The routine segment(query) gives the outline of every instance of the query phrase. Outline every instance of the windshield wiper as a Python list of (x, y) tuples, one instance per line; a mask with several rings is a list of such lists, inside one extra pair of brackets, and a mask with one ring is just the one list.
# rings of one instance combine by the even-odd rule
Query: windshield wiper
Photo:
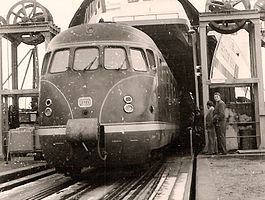
[(118, 71), (122, 68), (126, 60), (126, 57), (118, 68), (115, 69)]
[(98, 56), (96, 56), (83, 70), (85, 71), (90, 70), (90, 69), (98, 58)]

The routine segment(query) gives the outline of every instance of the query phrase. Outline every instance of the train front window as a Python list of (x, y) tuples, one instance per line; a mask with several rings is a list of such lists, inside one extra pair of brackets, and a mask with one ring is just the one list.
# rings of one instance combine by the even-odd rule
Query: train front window
[(42, 67), (41, 74), (44, 75), (46, 73), (48, 64), (50, 57), (51, 53), (49, 52), (50, 53), (46, 53), (44, 57)]
[(69, 66), (69, 55), (70, 53), (69, 49), (64, 49), (66, 50), (61, 50), (57, 51), (54, 53), (50, 68), (50, 73), (54, 73), (63, 72), (67, 70)]
[(155, 57), (153, 51), (152, 51), (148, 49), (147, 50), (147, 56), (149, 63), (151, 69), (155, 70), (156, 68)]
[(132, 61), (132, 65), (134, 69), (134, 70), (139, 71), (147, 71), (147, 65), (146, 60), (144, 54), (144, 52), (140, 49), (138, 49), (130, 48), (131, 59)]
[(82, 48), (76, 49), (74, 56), (73, 69), (76, 70), (86, 70), (84, 71), (90, 70), (94, 70), (98, 68), (99, 64), (99, 49), (95, 47), (91, 47), (87, 48)]
[(104, 50), (104, 65), (106, 69), (117, 69), (115, 70), (123, 69), (127, 69), (128, 67), (128, 61), (125, 49), (120, 47), (106, 47)]

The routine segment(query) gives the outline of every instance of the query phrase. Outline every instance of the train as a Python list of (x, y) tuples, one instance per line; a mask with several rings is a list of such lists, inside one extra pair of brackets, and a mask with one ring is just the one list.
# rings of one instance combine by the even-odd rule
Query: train
[(49, 44), (44, 58), (41, 72), (39, 106), (39, 126), (37, 131), (45, 159), (60, 172), (73, 176), (80, 173), (83, 168), (87, 167), (143, 165), (151, 160), (163, 149), (176, 141), (180, 134), (179, 92), (178, 84), (162, 54), (152, 39), (145, 33), (131, 26), (120, 23), (106, 22), (76, 25), (62, 32), (53, 38)]

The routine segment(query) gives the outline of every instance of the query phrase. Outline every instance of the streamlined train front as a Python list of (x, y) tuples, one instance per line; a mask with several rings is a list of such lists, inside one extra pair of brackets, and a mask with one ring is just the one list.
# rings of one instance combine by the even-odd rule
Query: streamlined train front
[(136, 165), (146, 163), (156, 151), (170, 144), (178, 134), (179, 124), (177, 84), (160, 52), (152, 40), (146, 34), (132, 27), (113, 23), (100, 23), (98, 24), (86, 24), (73, 27), (57, 35), (50, 43), (43, 62), (41, 81), (39, 107), (39, 122), (40, 126), (37, 131), (46, 160), (59, 171), (66, 172), (79, 172), (82, 167), (109, 165)]

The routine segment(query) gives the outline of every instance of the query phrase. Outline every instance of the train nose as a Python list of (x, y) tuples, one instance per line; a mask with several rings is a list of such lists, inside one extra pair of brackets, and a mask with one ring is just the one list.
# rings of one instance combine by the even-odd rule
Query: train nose
[(66, 137), (68, 141), (73, 142), (84, 142), (92, 148), (97, 146), (98, 138), (99, 127), (97, 118), (85, 118), (81, 119), (69, 119), (66, 126)]

